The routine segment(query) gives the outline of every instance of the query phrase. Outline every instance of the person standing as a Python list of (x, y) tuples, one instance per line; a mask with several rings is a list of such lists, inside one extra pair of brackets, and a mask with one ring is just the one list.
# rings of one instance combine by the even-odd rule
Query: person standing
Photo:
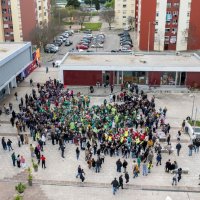
[(83, 183), (85, 179), (86, 178), (82, 175), (84, 174), (85, 176), (85, 173), (83, 169), (81, 169), (80, 178)]
[(177, 156), (179, 156), (180, 150), (182, 146), (181, 145), (179, 141), (178, 144), (176, 146), (177, 152)]
[(80, 151), (78, 147), (76, 149), (76, 157), (78, 161), (80, 155)]
[(126, 183), (130, 182), (129, 181), (129, 175), (127, 171), (125, 174)]
[(12, 142), (9, 138), (7, 142), (7, 146), (10, 152), (10, 150), (14, 150), (12, 147)]
[(188, 145), (189, 152), (189, 156), (192, 156), (193, 144), (192, 143)]
[(174, 184), (177, 185), (177, 180), (178, 174), (175, 174), (172, 179), (172, 187)]
[(122, 173), (121, 172), (122, 163), (119, 158), (116, 163), (117, 168), (117, 172), (118, 172)]
[(16, 91), (14, 95), (16, 99), (17, 101), (18, 99), (18, 95)]
[(124, 173), (126, 173), (126, 170), (128, 163), (125, 159), (122, 165), (124, 170)]
[(114, 196), (119, 186), (119, 183), (115, 177), (114, 179), (111, 183), (111, 184), (113, 187), (113, 194)]
[(142, 165), (143, 172), (143, 176), (147, 176), (148, 175), (147, 168), (147, 164), (145, 160)]
[(181, 179), (182, 171), (182, 168), (179, 168), (178, 171), (178, 179), (177, 177), (178, 183)]
[(5, 137), (2, 137), (2, 146), (4, 150), (7, 150), (7, 145), (5, 139)]
[(64, 158), (66, 157), (64, 155), (65, 147), (63, 143), (60, 148), (61, 148), (61, 157)]
[(46, 73), (48, 73), (48, 66), (46, 66)]
[(42, 168), (44, 168), (45, 170), (46, 166), (46, 158), (43, 154), (41, 157), (42, 164)]
[(15, 152), (13, 152), (11, 156), (12, 160), (13, 166), (16, 166), (16, 159)]
[(159, 162), (161, 166), (161, 163), (162, 157), (160, 153), (158, 153), (156, 159), (157, 161), (156, 166), (158, 166)]
[(122, 190), (123, 188), (123, 177), (124, 176), (120, 175), (119, 180), (119, 188), (120, 186)]
[(171, 136), (172, 135), (168, 134), (167, 139), (167, 144), (169, 145), (170, 144)]
[(181, 128), (181, 131), (184, 131), (185, 125), (185, 120), (183, 120)]
[(81, 170), (82, 172), (81, 166), (79, 164), (77, 171), (77, 173), (76, 178), (78, 178), (81, 174)]
[(20, 165), (20, 155), (18, 155), (16, 161), (17, 159), (17, 164), (18, 168), (22, 167)]

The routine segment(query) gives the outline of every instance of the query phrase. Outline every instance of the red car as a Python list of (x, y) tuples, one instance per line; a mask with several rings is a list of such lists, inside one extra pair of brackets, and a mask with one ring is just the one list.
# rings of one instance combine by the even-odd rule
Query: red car
[(81, 49), (85, 50), (88, 49), (88, 46), (82, 45), (76, 45), (76, 49)]

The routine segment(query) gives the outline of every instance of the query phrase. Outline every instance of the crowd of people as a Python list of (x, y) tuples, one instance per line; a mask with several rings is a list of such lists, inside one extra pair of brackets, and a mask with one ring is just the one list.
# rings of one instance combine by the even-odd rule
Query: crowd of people
[[(85, 151), (85, 159), (89, 169), (93, 170), (97, 173), (100, 173), (102, 167), (106, 156), (117, 157), (116, 166), (117, 172), (121, 173), (123, 168), (124, 176), (127, 184), (129, 181), (129, 175), (126, 169), (128, 165), (132, 166), (132, 178), (137, 178), (141, 170), (144, 177), (150, 174), (153, 167), (154, 156), (155, 152), (156, 166), (162, 165), (162, 158), (161, 149), (158, 136), (158, 129), (160, 129), (166, 134), (168, 146), (170, 143), (170, 125), (165, 123), (167, 108), (155, 110), (155, 96), (148, 100), (148, 96), (142, 91), (139, 92), (137, 85), (130, 85), (127, 91), (123, 88), (116, 98), (113, 94), (110, 103), (105, 99), (102, 105), (90, 105), (90, 97), (86, 95), (82, 95), (79, 91), (75, 96), (73, 90), (64, 89), (63, 85), (56, 79), (52, 80), (49, 78), (44, 85), (37, 84), (37, 89), (32, 88), (32, 94), (27, 94), (19, 100), (16, 95), (16, 100), (19, 101), (19, 112), (14, 111), (10, 106), (11, 118), (11, 124), (17, 128), (17, 138), (19, 147), (24, 144), (29, 144), (29, 140), (28, 135), (23, 133), (28, 128), (33, 141), (38, 141), (35, 147), (30, 143), (30, 152), (32, 158), (36, 157), (39, 166), (42, 159), (42, 167), (46, 169), (45, 161), (46, 159), (42, 153), (46, 144), (46, 140), (51, 140), (52, 145), (58, 145), (61, 152), (61, 156), (65, 159), (65, 148), (68, 143), (73, 143), (77, 145), (76, 152), (76, 158), (79, 159), (80, 151)], [(170, 160), (165, 163), (165, 168), (167, 172), (176, 169), (180, 169), (177, 177), (173, 176), (173, 183), (177, 184), (176, 180), (180, 181), (181, 177), (181, 170), (175, 161), (172, 164)], [(120, 186), (123, 190), (123, 175), (120, 174), (118, 182), (116, 178), (112, 181), (113, 188), (113, 195)], [(14, 153), (12, 154), (13, 166), (17, 160), (17, 167), (25, 166), (25, 159), (19, 155), (16, 157)], [(85, 171), (78, 165), (78, 172), (76, 178), (80, 177), (82, 183), (85, 179)], [(6, 141), (2, 138), (2, 148), (12, 150), (12, 141)], [(133, 159), (132, 163), (128, 163), (127, 158)], [(120, 160), (119, 156), (123, 158), (123, 161)], [(32, 87), (34, 83), (30, 83)]]

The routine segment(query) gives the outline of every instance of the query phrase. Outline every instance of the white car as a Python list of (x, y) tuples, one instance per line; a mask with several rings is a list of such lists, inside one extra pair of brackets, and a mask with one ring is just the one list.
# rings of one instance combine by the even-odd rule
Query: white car
[(91, 48), (103, 48), (103, 45), (101, 44), (93, 44), (92, 43)]

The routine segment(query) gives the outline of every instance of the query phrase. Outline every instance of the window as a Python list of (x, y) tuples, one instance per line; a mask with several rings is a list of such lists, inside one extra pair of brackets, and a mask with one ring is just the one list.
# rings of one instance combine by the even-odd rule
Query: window
[(176, 17), (178, 16), (178, 11), (173, 11), (173, 16)]
[(13, 29), (13, 25), (10, 25), (10, 29)]
[(190, 17), (190, 12), (188, 12), (187, 15), (187, 17)]
[(123, 8), (126, 8), (126, 5), (123, 5)]
[(165, 41), (169, 41), (169, 36), (165, 36)]
[(41, 10), (41, 6), (39, 6), (38, 9)]
[(170, 32), (170, 28), (165, 28), (165, 32), (167, 33)]
[(173, 24), (178, 24), (178, 20), (176, 19), (177, 20), (173, 20)]
[(126, 16), (123, 16), (123, 18), (126, 18)]
[(175, 34), (177, 33), (177, 28), (172, 28), (172, 33)]
[(126, 11), (123, 11), (123, 14), (126, 14)]
[(127, 23), (123, 23), (123, 26), (127, 25), (125, 24)]
[(8, 13), (11, 13), (11, 8), (8, 8)]
[(156, 14), (157, 18), (159, 16), (159, 12), (157, 12)]
[(174, 3), (173, 6), (175, 7), (179, 7), (179, 3)]
[(6, 14), (7, 10), (8, 9), (2, 9), (2, 14)]
[(158, 21), (157, 20), (155, 24), (158, 25)]
[(1, 2), (2, 5), (5, 5), (7, 3), (5, 2), (7, 1), (3, 0)]
[(158, 33), (158, 29), (155, 29), (155, 33)]
[(171, 3), (167, 3), (167, 8), (171, 8)]
[(7, 18), (9, 19), (7, 20), (12, 21), (12, 17), (11, 16)]

